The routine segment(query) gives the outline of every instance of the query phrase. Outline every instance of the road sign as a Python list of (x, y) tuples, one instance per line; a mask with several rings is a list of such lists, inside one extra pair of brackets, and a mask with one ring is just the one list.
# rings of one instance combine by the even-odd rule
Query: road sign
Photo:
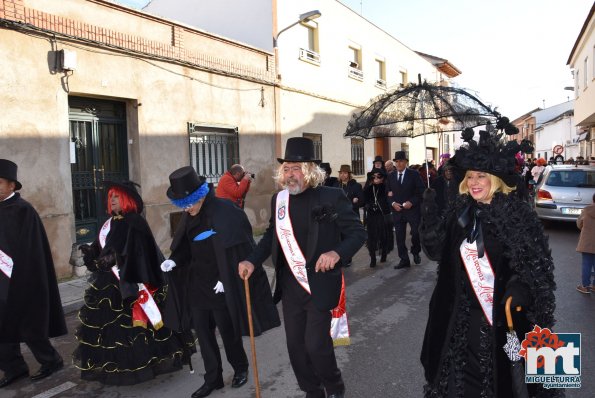
[(563, 153), (564, 149), (565, 148), (561, 145), (555, 145), (553, 149), (553, 152), (557, 155), (559, 155)]

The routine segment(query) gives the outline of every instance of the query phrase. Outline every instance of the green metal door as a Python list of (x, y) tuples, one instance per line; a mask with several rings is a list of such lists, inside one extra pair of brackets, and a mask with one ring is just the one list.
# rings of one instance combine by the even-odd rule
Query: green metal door
[(106, 210), (106, 193), (103, 187), (103, 180), (120, 181), (128, 179), (128, 165), (125, 103), (78, 97), (69, 97), (69, 115), (71, 147), (71, 166), (73, 201), (73, 210), (75, 218), (76, 243), (90, 242), (96, 238), (99, 229), (108, 217)]

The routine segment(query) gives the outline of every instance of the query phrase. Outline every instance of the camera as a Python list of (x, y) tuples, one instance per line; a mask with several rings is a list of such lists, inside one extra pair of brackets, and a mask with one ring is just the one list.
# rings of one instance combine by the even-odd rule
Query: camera
[(251, 173), (245, 172), (244, 175), (248, 175), (253, 179), (255, 178), (255, 174), (253, 173)]

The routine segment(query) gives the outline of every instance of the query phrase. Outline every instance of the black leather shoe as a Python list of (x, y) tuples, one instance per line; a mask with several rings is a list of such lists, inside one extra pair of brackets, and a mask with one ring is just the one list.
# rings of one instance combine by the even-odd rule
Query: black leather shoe
[(383, 252), (381, 256), (380, 261), (382, 263), (386, 262), (387, 258), (387, 253)]
[(413, 259), (415, 264), (417, 264), (417, 265), (421, 263), (421, 259), (419, 253), (415, 254), (413, 254)]
[(248, 377), (247, 379), (248, 374), (247, 370), (242, 372), (236, 372), (233, 377), (231, 387), (234, 388), (238, 388), (242, 386), (247, 383)]
[(12, 374), (5, 373), (5, 376), (1, 379), (0, 380), (0, 388), (6, 387), (7, 386), (20, 379), (29, 375), (29, 371), (28, 370), (24, 370), (24, 371), (18, 373)]
[(64, 364), (62, 359), (60, 359), (60, 360), (52, 364), (47, 365), (42, 365), (38, 372), (34, 374), (30, 377), (32, 381), (37, 381), (45, 378), (49, 376), (59, 370), (63, 368)]
[(408, 268), (410, 267), (410, 263), (408, 262), (401, 261), (398, 265), (394, 266), (394, 269), (399, 269)]
[(214, 384), (210, 384), (206, 382), (197, 390), (191, 395), (192, 398), (196, 398), (205, 397), (209, 395), (215, 390), (216, 390), (220, 389), (224, 387), (224, 384), (222, 380)]

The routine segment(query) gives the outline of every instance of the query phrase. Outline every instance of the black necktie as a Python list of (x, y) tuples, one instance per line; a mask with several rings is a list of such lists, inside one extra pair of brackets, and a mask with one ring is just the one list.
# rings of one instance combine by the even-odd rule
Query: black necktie
[(402, 173), (399, 173), (398, 177), (398, 181), (400, 185), (402, 182)]

